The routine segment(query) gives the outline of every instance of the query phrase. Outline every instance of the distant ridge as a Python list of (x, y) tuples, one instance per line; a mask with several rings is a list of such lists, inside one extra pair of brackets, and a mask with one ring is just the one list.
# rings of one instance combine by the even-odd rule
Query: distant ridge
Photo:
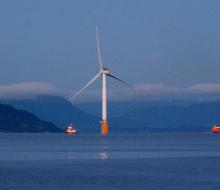
[[(172, 101), (141, 101), (119, 102), (109, 103), (109, 123), (111, 131), (133, 132), (142, 131), (153, 131), (157, 132), (166, 131), (187, 131), (192, 132), (205, 131), (209, 131), (213, 124), (220, 124), (220, 101), (212, 102), (200, 102), (202, 103), (177, 100)], [(100, 129), (100, 117), (94, 115), (99, 113), (101, 105), (100, 103), (87, 103), (72, 105), (69, 101), (62, 97), (50, 96), (40, 96), (31, 100), (9, 101), (7, 103), (16, 107), (16, 108), (26, 110), (34, 114), (41, 119), (55, 123), (55, 125), (64, 129), (69, 122), (73, 123), (80, 132), (95, 132), (99, 133)], [(88, 109), (91, 113), (85, 113)]]
[(0, 132), (29, 132), (33, 133), (46, 132), (61, 132), (62, 130), (55, 126), (53, 123), (40, 120), (39, 118), (32, 114), (26, 111), (16, 109), (11, 106), (7, 105), (0, 104)]
[[(129, 112), (130, 113), (125, 114), (119, 118), (112, 118), (112, 122), (116, 128), (121, 131), (131, 130), (134, 131), (186, 131), (193, 132), (206, 131), (210, 131), (212, 125), (220, 123), (220, 100), (215, 102), (199, 103), (195, 103), (191, 105), (178, 106), (174, 105), (164, 106), (156, 106), (143, 108), (134, 110)], [(125, 125), (120, 125), (121, 121), (125, 121)], [(137, 126), (136, 128), (133, 126)]]
[[(209, 131), (213, 124), (220, 124), (220, 101), (208, 102), (197, 102), (181, 100), (173, 100), (165, 101), (138, 101), (110, 102), (108, 106), (111, 117), (109, 121), (111, 126), (112, 126), (111, 130), (126, 132), (133, 131), (166, 131), (187, 131), (192, 132), (205, 131)], [(95, 113), (99, 111), (98, 107), (100, 106), (99, 103), (81, 103), (77, 104), (82, 110)]]
[(69, 101), (62, 97), (56, 96), (51, 96), (47, 95), (49, 96), (39, 96), (33, 99), (21, 100), (18, 101), (16, 100), (5, 101), (3, 102), (11, 105), (18, 109), (26, 110), (34, 114), (41, 119), (44, 120), (52, 122), (57, 126), (60, 128), (66, 128), (67, 124), (72, 123), (76, 126), (75, 127), (81, 131), (99, 131), (99, 117), (86, 113), (82, 111), (77, 107), (71, 104)]

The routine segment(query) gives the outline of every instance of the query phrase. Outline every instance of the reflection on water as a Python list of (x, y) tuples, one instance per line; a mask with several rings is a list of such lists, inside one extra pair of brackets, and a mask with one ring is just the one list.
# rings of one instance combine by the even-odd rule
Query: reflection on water
[(114, 189), (125, 190), (141, 189), (156, 190), (192, 190), (196, 189), (203, 190), (220, 189), (220, 182), (219, 178), (220, 168), (220, 153), (219, 149), (220, 145), (220, 135), (207, 134), (203, 133), (186, 134), (182, 133), (147, 133), (143, 134), (133, 133), (131, 134), (112, 134), (106, 137), (92, 134), (73, 136), (68, 136), (61, 134), (0, 134), (0, 190), (38, 190), (42, 189), (55, 190), (79, 190), (110, 190)]
[(68, 160), (72, 160), (75, 159), (75, 156), (73, 152), (68, 152)]
[(65, 155), (61, 153), (59, 153), (59, 157), (56, 158), (59, 159), (57, 158), (61, 159), (75, 160), (78, 159), (94, 159), (105, 160), (109, 159), (109, 154), (106, 152), (97, 152), (99, 153), (95, 152), (68, 152), (67, 157), (68, 158), (66, 158), (61, 155)]
[(108, 156), (107, 152), (102, 152), (97, 155), (99, 155), (99, 159), (104, 160), (108, 159), (109, 158), (109, 154)]
[(88, 159), (97, 159), (101, 160), (147, 158), (165, 158), (188, 157), (219, 157), (220, 153), (219, 149), (220, 143), (220, 136), (204, 133), (186, 133), (188, 134), (181, 133), (152, 133), (140, 134), (115, 134), (104, 138), (98, 135), (90, 135), (68, 136), (61, 134), (0, 134), (0, 161), (11, 160), (65, 160)]

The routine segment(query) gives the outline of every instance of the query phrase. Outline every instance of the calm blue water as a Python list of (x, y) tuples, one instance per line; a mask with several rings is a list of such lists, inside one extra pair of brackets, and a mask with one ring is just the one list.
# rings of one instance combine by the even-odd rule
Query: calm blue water
[(94, 134), (82, 134), (75, 136), (67, 136), (63, 134), (0, 134), (0, 190), (49, 190), (90, 189), (94, 190), (113, 189), (128, 190), (132, 189), (163, 190), (199, 190), (220, 189), (220, 135), (216, 135), (209, 133), (148, 133), (142, 134), (117, 133), (104, 137)]

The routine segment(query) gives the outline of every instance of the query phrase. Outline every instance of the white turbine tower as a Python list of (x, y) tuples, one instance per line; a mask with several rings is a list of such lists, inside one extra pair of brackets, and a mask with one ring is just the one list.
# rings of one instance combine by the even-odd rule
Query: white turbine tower
[(100, 76), (102, 76), (102, 116), (101, 127), (101, 131), (102, 135), (107, 135), (109, 130), (108, 128), (107, 111), (107, 95), (106, 80), (107, 76), (111, 77), (130, 87), (130, 85), (116, 77), (110, 74), (109, 69), (104, 68), (102, 62), (100, 49), (99, 40), (98, 28), (96, 26), (97, 49), (98, 49), (99, 68), (100, 70), (98, 74), (97, 74), (83, 87), (72, 97), (73, 99), (77, 96), (90, 85)]

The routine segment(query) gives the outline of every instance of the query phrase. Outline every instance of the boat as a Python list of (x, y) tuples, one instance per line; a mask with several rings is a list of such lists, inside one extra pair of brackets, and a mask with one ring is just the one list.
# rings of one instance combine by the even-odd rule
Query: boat
[(71, 135), (76, 134), (78, 134), (78, 131), (74, 128), (72, 124), (69, 124), (66, 130), (65, 129), (65, 134)]
[(211, 132), (214, 133), (220, 133), (220, 126), (218, 125), (214, 125), (212, 128)]

